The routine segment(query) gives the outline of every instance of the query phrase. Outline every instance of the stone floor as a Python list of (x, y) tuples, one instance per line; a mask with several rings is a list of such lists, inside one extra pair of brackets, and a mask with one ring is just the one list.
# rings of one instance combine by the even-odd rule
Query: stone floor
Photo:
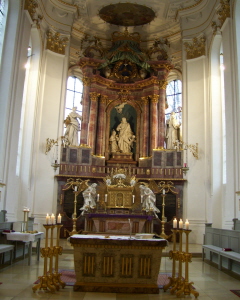
[[(27, 259), (15, 262), (11, 265), (6, 264), (0, 268), (0, 282), (3, 282), (0, 286), (0, 300), (6, 300), (15, 299), (19, 300), (34, 299), (55, 299), (64, 300), (68, 299), (89, 300), (137, 300), (156, 300), (187, 299), (194, 299), (193, 295), (177, 298), (176, 295), (171, 295), (169, 291), (165, 292), (161, 289), (159, 295), (149, 294), (142, 295), (138, 294), (93, 293), (74, 292), (72, 287), (66, 287), (53, 294), (42, 290), (33, 293), (32, 290), (33, 283), (38, 279), (38, 276), (43, 276), (43, 257), (37, 263), (36, 254), (33, 254), (32, 261), (32, 265), (28, 267)], [(203, 300), (237, 300), (237, 296), (229, 290), (240, 289), (240, 284), (239, 277), (220, 271), (214, 266), (202, 261), (200, 256), (201, 250), (201, 245), (196, 245), (190, 244), (189, 250), (194, 254), (192, 261), (189, 265), (189, 279), (194, 282), (194, 287), (199, 293), (198, 299)], [(59, 240), (64, 250), (59, 260), (59, 269), (73, 269), (74, 265), (71, 245), (65, 240)], [(171, 242), (164, 252), (166, 256), (162, 258), (161, 268), (161, 272), (171, 272), (171, 261), (167, 256), (168, 252), (171, 248)], [(44, 247), (44, 239), (42, 243)]]

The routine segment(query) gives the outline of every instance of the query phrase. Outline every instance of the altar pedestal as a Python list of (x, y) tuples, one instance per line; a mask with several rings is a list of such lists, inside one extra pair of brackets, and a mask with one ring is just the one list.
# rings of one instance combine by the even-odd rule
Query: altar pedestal
[(162, 249), (166, 247), (167, 241), (163, 239), (130, 239), (129, 236), (114, 236), (94, 235), (74, 235), (69, 239), (74, 248), (74, 260), (76, 276), (76, 282), (74, 285), (74, 290), (84, 292), (100, 292), (123, 293), (134, 293), (159, 294), (159, 289), (157, 283), (158, 275), (160, 271)]

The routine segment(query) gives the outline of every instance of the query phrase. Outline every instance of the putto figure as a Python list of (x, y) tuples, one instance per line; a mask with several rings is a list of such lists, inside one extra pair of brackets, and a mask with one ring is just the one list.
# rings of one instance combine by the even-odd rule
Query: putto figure
[(156, 197), (152, 190), (148, 187), (144, 185), (141, 184), (139, 187), (140, 189), (140, 194), (142, 201), (142, 210), (146, 211), (147, 212), (152, 211), (158, 219), (157, 213), (161, 212), (160, 211), (156, 206), (155, 204), (156, 202)]

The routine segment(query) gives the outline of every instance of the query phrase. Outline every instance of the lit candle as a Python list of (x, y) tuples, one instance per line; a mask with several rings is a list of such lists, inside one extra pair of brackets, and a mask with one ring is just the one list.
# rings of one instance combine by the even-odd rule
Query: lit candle
[(182, 219), (180, 219), (179, 224), (179, 228), (182, 229), (183, 227), (183, 223)]
[(163, 189), (163, 194), (165, 194), (165, 189)]
[(176, 217), (173, 221), (173, 228), (177, 228), (177, 220)]
[(189, 222), (187, 218), (185, 224), (185, 229), (188, 230), (189, 228)]
[(52, 212), (51, 219), (51, 224), (55, 224), (55, 217), (53, 213)]
[(61, 217), (60, 212), (57, 218), (57, 223), (60, 224), (61, 222)]
[(135, 195), (132, 196), (133, 204), (135, 200)]
[(49, 224), (50, 218), (50, 217), (47, 212), (46, 220), (46, 224)]
[(105, 194), (105, 202), (107, 202), (107, 194)]
[(99, 202), (99, 194), (97, 194), (97, 202)]

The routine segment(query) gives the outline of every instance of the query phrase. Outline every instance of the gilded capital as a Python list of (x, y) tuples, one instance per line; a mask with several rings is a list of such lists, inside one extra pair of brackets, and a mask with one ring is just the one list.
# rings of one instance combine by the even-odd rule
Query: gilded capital
[(205, 37), (201, 36), (203, 37), (197, 38), (193, 38), (192, 43), (184, 43), (185, 49), (187, 53), (187, 59), (191, 59), (199, 57), (205, 55)]
[(141, 101), (143, 105), (147, 105), (149, 102), (148, 96), (144, 96), (146, 97), (141, 97)]
[(166, 80), (160, 80), (159, 83), (159, 88), (162, 89), (166, 90), (168, 83)]
[(39, 14), (37, 12), (38, 5), (37, 1), (33, 0), (26, 0), (24, 5), (24, 9), (28, 11), (34, 24), (35, 24), (37, 28), (40, 28), (40, 22), (42, 21), (43, 17)]
[(65, 49), (68, 41), (69, 41), (67, 37), (64, 37), (60, 35), (61, 34), (57, 32), (54, 34), (53, 32), (49, 31), (47, 33), (47, 40), (46, 49), (47, 49), (59, 54), (65, 54)]
[(150, 96), (152, 104), (153, 103), (158, 103), (159, 97), (159, 95), (155, 94)]
[(105, 104), (108, 100), (108, 96), (106, 95), (101, 95), (100, 102), (101, 103)]
[(90, 86), (91, 84), (91, 78), (89, 77), (84, 76), (82, 79), (83, 85), (86, 86)]
[(91, 101), (97, 101), (100, 95), (99, 93), (94, 92), (90, 92), (90, 97)]
[(221, 26), (222, 26), (226, 19), (230, 17), (230, 5), (229, 0), (221, 0), (220, 2), (220, 6), (221, 6), (219, 10), (217, 12), (218, 18), (221, 24)]

